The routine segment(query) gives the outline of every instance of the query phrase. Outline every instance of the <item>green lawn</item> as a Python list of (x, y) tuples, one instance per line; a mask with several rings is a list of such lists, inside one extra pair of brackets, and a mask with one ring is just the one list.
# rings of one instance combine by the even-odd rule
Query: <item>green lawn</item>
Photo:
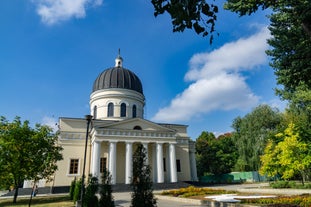
[[(73, 207), (75, 206), (73, 202), (69, 198), (69, 196), (65, 196), (64, 195), (60, 196), (50, 196), (38, 197), (34, 197), (31, 203), (31, 206), (40, 207), (56, 207), (54, 206), (61, 207)], [(24, 198), (17, 198), (17, 203), (15, 204), (12, 203), (13, 199), (14, 198), (4, 199), (0, 199), (0, 206), (3, 207), (1, 206), (24, 207), (28, 207), (29, 199), (30, 198), (26, 198), (22, 197)]]

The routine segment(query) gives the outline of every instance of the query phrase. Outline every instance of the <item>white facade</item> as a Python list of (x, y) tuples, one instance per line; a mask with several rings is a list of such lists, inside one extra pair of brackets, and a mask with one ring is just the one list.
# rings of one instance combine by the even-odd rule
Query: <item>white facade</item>
[[(152, 180), (157, 183), (185, 181), (197, 181), (194, 143), (187, 135), (187, 126), (174, 124), (159, 124), (143, 119), (145, 100), (143, 93), (136, 86), (140, 84), (140, 81), (133, 85), (133, 79), (128, 79), (122, 77), (128, 73), (128, 78), (133, 78), (133, 73), (129, 71), (125, 71), (117, 80), (112, 74), (116, 69), (118, 73), (122, 72), (122, 58), (118, 55), (115, 67), (103, 72), (94, 84), (98, 84), (98, 81), (114, 81), (118, 87), (112, 87), (106, 82), (100, 83), (102, 88), (94, 88), (90, 98), (90, 113), (94, 118), (91, 123), (88, 140), (87, 149), (86, 160), (84, 160), (84, 155), (87, 120), (78, 118), (60, 118), (59, 123), (60, 129), (59, 144), (63, 146), (63, 160), (58, 162), (58, 170), (54, 177), (53, 186), (69, 186), (72, 180), (82, 176), (83, 163), (86, 162), (86, 175), (91, 174), (96, 176), (100, 179), (104, 168), (108, 169), (112, 177), (112, 184), (123, 183), (128, 184), (131, 182), (133, 162), (132, 156), (139, 143), (146, 147), (148, 162), (152, 170)], [(123, 80), (122, 84), (118, 83)]]

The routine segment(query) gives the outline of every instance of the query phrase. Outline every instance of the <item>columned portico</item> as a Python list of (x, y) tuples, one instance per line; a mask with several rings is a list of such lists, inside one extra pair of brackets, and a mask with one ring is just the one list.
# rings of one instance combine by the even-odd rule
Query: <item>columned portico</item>
[(92, 147), (93, 145), (92, 150), (92, 154), (91, 161), (92, 159), (91, 166), (91, 173), (92, 175), (98, 177), (99, 179), (100, 171), (99, 173), (100, 158), (101, 146), (101, 142), (99, 141), (94, 141)]
[(111, 175), (111, 182), (112, 184), (116, 184), (116, 159), (117, 161), (116, 157), (117, 153), (116, 155), (116, 146), (117, 142), (115, 141), (110, 141), (109, 146), (109, 164), (108, 168)]
[(125, 184), (130, 184), (131, 182), (133, 169), (132, 168), (132, 161), (133, 163), (132, 156), (132, 142), (126, 142), (126, 155), (125, 172)]

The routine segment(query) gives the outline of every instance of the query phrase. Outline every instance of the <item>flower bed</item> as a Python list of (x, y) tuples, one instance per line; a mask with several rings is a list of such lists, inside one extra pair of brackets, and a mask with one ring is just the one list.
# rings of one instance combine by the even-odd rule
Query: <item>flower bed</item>
[(253, 199), (245, 199), (241, 200), (241, 203), (254, 204), (262, 204), (270, 206), (296, 206), (307, 207), (311, 206), (311, 195), (302, 195), (300, 196), (282, 196), (275, 198), (271, 198)]
[[(295, 196), (281, 196), (273, 198), (268, 198), (244, 199), (240, 199), (242, 204), (251, 204), (267, 206), (272, 207), (307, 207), (311, 206), (311, 197), (310, 193), (305, 195)], [(190, 187), (173, 190), (164, 191), (160, 194), (163, 195), (177, 197), (187, 198), (191, 197), (196, 199), (205, 200), (206, 200), (205, 195), (211, 195), (230, 194), (234, 194), (238, 192), (234, 191), (228, 191), (220, 189), (201, 188), (197, 188), (193, 186), (190, 186)]]
[(201, 188), (197, 188), (193, 186), (188, 186), (190, 187), (177, 189), (175, 190), (164, 191), (160, 194), (163, 195), (165, 195), (177, 197), (182, 197), (186, 198), (195, 196), (204, 195), (211, 195), (229, 193), (236, 193), (236, 191), (228, 191), (220, 189)]

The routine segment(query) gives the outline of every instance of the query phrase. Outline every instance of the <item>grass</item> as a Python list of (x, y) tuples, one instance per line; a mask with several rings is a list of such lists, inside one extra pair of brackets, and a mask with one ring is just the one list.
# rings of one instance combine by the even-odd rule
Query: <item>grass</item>
[[(40, 207), (56, 207), (54, 206), (61, 207), (73, 207), (75, 206), (72, 200), (70, 200), (69, 196), (65, 195), (67, 196), (61, 195), (63, 196), (53, 196), (35, 197), (32, 199), (31, 206)], [(14, 204), (12, 203), (13, 199), (14, 198), (0, 199), (0, 206), (3, 207), (9, 206), (12, 207), (28, 207), (29, 199), (30, 198), (21, 197), (23, 198), (17, 198), (17, 203)]]

